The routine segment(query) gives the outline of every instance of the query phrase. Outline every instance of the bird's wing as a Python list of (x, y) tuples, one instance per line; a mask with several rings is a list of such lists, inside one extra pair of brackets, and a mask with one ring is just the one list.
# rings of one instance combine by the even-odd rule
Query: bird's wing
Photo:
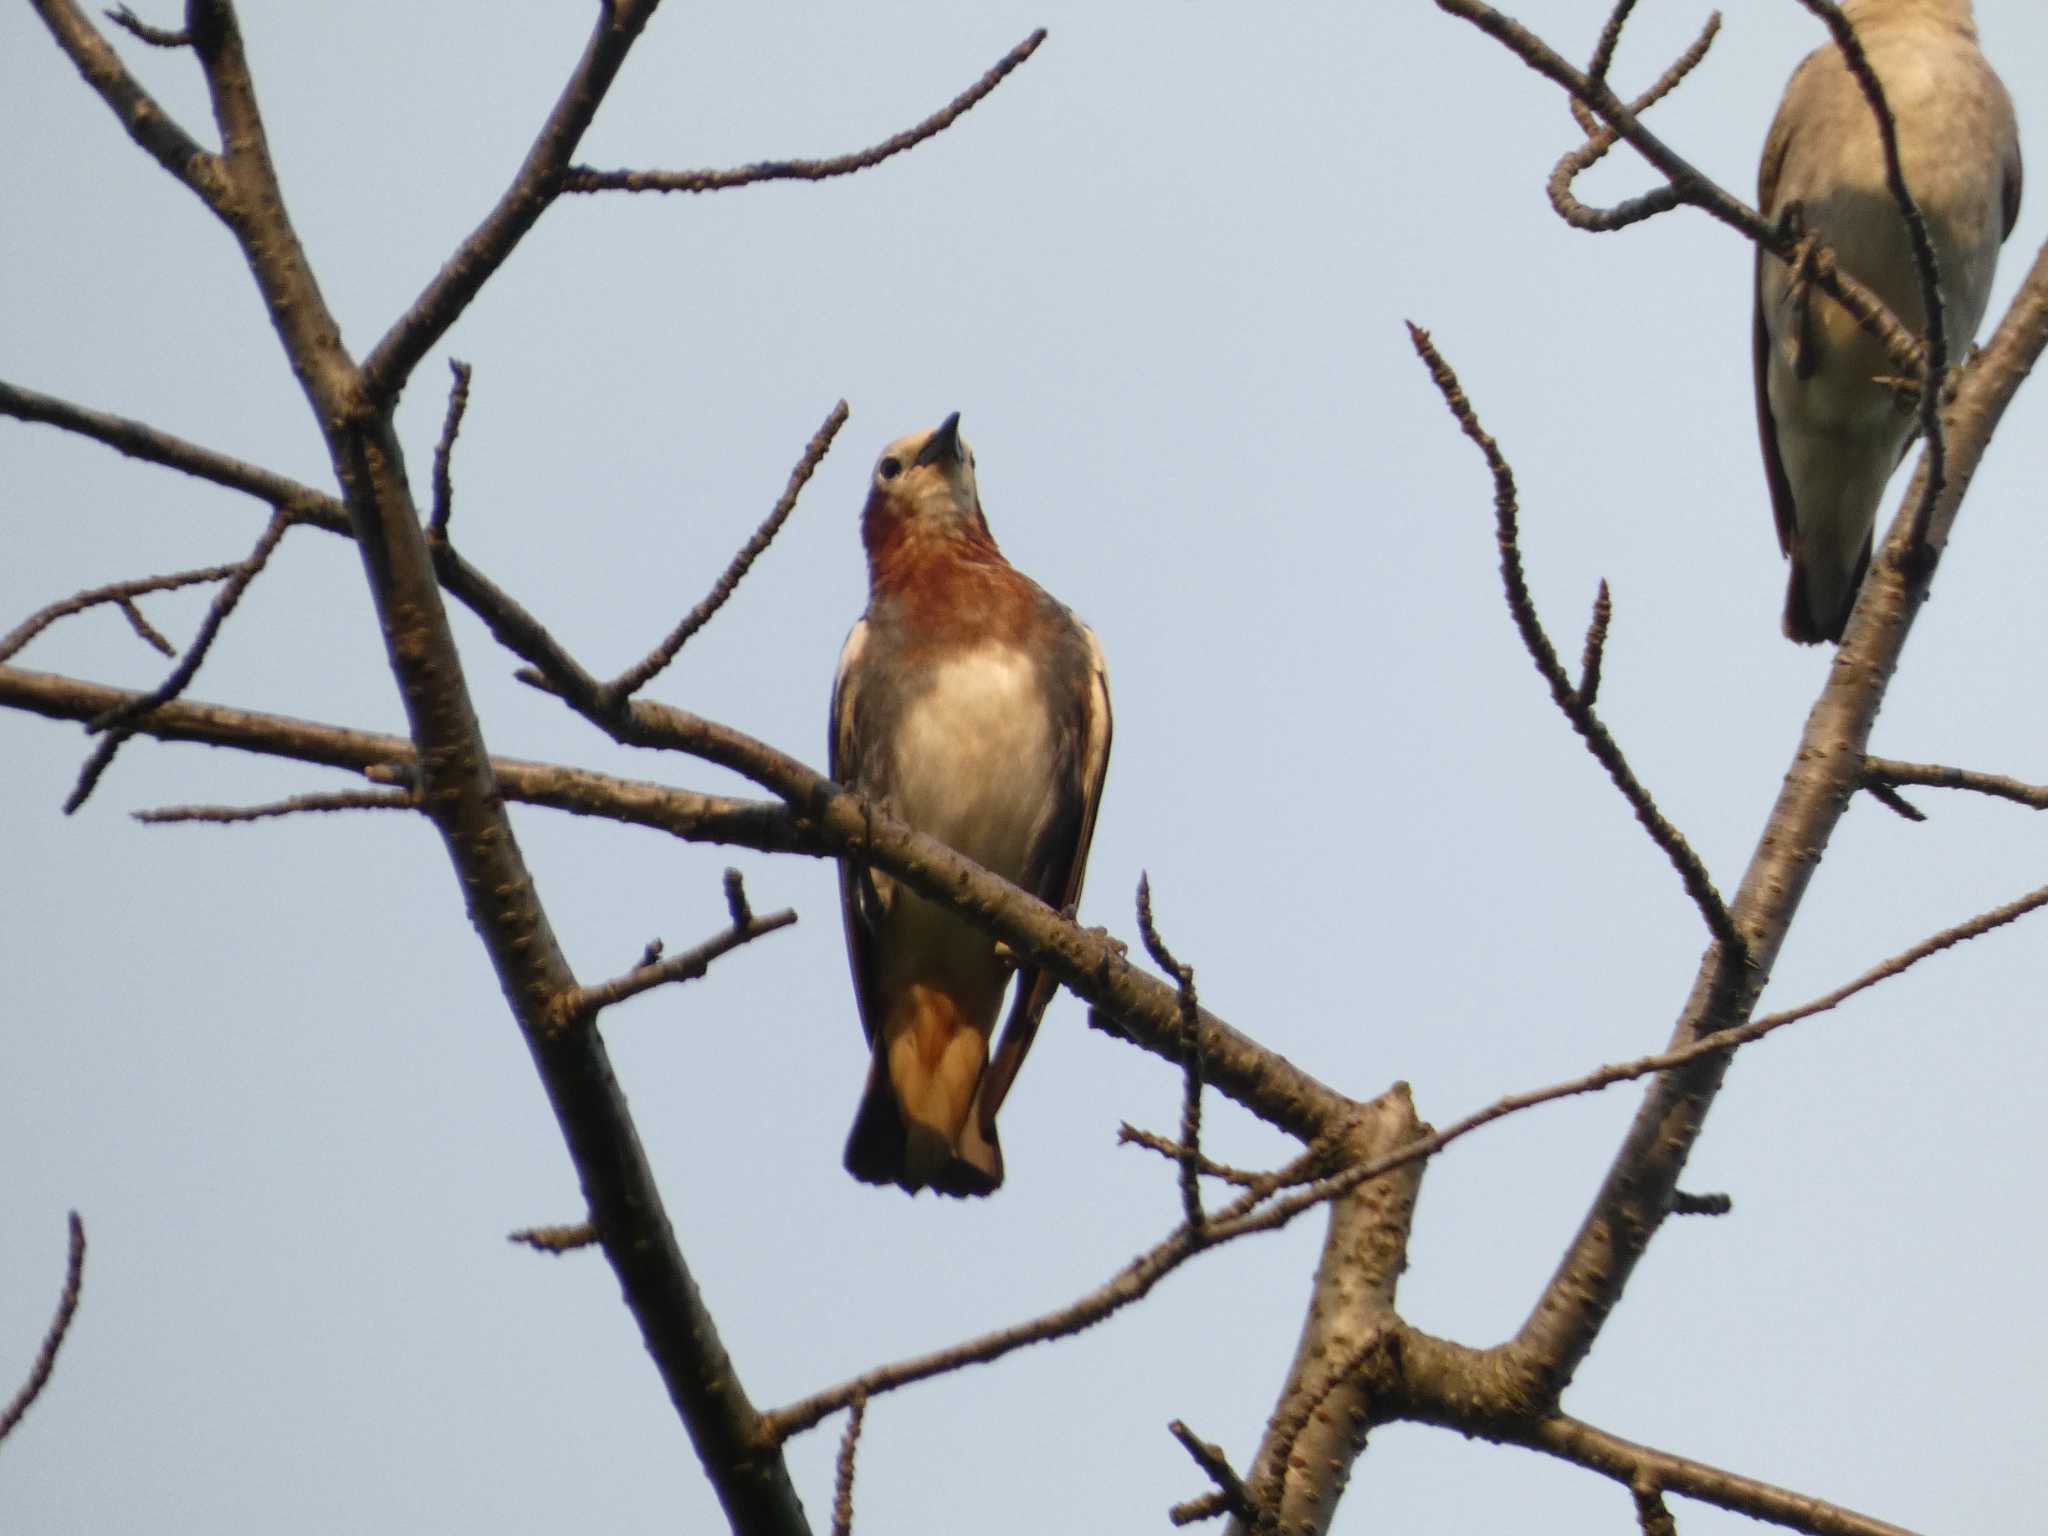
[(2009, 140), (2003, 168), (2004, 172), (2002, 191), (2003, 221), (2002, 238), (2009, 237), (2016, 223), (2020, 211), (2024, 178), (2021, 148), (2016, 133)]
[[(1093, 631), (1075, 621), (1085, 643), (1087, 667), (1079, 749), (1074, 756), (1072, 777), (1058, 789), (1076, 800), (1078, 814), (1051, 818), (1055, 835), (1071, 836), (1071, 843), (1052, 858), (1034, 894), (1059, 911), (1072, 907), (1079, 898), (1107, 770), (1113, 725), (1104, 658)], [(1016, 997), (997, 1048), (977, 1090), (977, 1112), (987, 1134), (1032, 1043), (1042, 1015), (1058, 985), (1054, 977), (1028, 965), (1019, 968)]]
[[(843, 921), (850, 971), (864, 1034), (872, 1045), (879, 1022), (874, 996), (875, 930), (879, 901), (868, 867), (843, 858), (839, 862)], [(866, 617), (856, 622), (843, 648), (836, 673), (831, 706), (827, 765), (831, 779), (844, 786), (849, 772), (860, 764), (859, 693), (863, 657), (868, 643), (869, 627)]]
[[(1775, 259), (1759, 246), (1755, 254), (1753, 320), (1753, 354), (1756, 410), (1762, 451), (1781, 554), (1792, 555), (1796, 537), (1796, 509), (1777, 438), (1776, 424), (1769, 405), (1768, 372), (1772, 345), (1764, 307), (1765, 263)], [(1758, 209), (1767, 221), (1776, 217), (1778, 182), (1792, 137), (1790, 115), (1782, 104), (1768, 134), (1759, 170)], [(1807, 65), (1803, 64), (1786, 91), (1788, 103)]]

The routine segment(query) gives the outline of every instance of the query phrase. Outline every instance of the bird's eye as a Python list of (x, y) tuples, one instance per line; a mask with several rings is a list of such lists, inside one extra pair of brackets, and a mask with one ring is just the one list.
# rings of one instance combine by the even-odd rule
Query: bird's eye
[(878, 474), (882, 480), (892, 480), (900, 474), (902, 466), (899, 460), (893, 456), (883, 457), (878, 466)]

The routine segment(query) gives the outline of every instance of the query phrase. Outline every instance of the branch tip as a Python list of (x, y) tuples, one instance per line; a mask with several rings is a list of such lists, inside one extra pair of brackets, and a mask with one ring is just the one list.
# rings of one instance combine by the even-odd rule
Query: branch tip
[(75, 1210), (67, 1215), (67, 1255), (65, 1280), (53, 1315), (24, 1384), (4, 1409), (0, 1409), (0, 1442), (14, 1430), (46, 1386), (54, 1370), (57, 1355), (70, 1330), (80, 1300), (86, 1244), (83, 1222)]

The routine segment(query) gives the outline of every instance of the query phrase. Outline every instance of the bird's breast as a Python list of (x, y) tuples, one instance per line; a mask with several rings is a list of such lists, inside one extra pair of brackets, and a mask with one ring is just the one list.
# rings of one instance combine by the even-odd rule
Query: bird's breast
[(1056, 729), (1039, 670), (1031, 654), (1010, 645), (987, 643), (949, 657), (933, 666), (925, 686), (906, 704), (895, 739), (891, 797), (903, 818), (1013, 882), (1023, 876), (1030, 850), (1046, 818), (1054, 778)]

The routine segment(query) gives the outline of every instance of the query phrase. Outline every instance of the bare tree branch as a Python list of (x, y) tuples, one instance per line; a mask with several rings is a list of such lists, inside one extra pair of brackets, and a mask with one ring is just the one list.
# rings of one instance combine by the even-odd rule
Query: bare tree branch
[(143, 618), (133, 601), (134, 597), (227, 579), (242, 567), (240, 562), (118, 582), (82, 592), (47, 605), (0, 638), (0, 664), (9, 661), (37, 636), (59, 620), (104, 604), (118, 605), (138, 634), (165, 655), (176, 655), (175, 648)]
[(1541, 624), (1527, 586), (1518, 546), (1517, 495), (1512, 470), (1492, 437), (1485, 432), (1453, 372), (1433, 344), (1428, 333), (1411, 323), (1408, 327), (1412, 341), (1463, 433), (1479, 447), (1493, 477), (1502, 578), (1510, 611), (1528, 651), (1549, 686), (1555, 702), (1625, 798), (1641, 824), (1672, 863), (1718, 945), (1739, 956), (1746, 947), (1704, 865), (1681, 832), (1665, 818), (1590, 705), (1573, 686)]
[(1635, 1504), (1639, 1529), (1643, 1536), (1678, 1536), (1678, 1527), (1663, 1498), (1661, 1487), (1647, 1472), (1638, 1475), (1630, 1487)]
[(597, 1245), (601, 1242), (595, 1228), (586, 1222), (567, 1225), (546, 1226), (519, 1230), (508, 1234), (508, 1241), (528, 1247), (536, 1251), (558, 1255)]
[(1604, 652), (1612, 617), (1612, 602), (1608, 583), (1602, 578), (1597, 591), (1582, 652), (1580, 679), (1576, 691), (1583, 705), (1590, 710), (1595, 705), (1602, 676)]
[[(1497, 41), (1534, 70), (1560, 86), (1609, 126), (1666, 177), (1677, 200), (1693, 205), (1784, 260), (1794, 259), (1796, 240), (1703, 175), (1651, 133), (1606, 85), (1581, 73), (1525, 27), (1482, 0), (1434, 0), (1440, 10), (1467, 21)], [(1924, 370), (1924, 355), (1919, 343), (1875, 294), (1828, 262), (1815, 275), (1816, 285), (1838, 301), (1863, 330), (1882, 342), (1898, 370), (1917, 376)], [(1664, 194), (1655, 190), (1625, 206), (1646, 205)]]
[[(1407, 1263), (1410, 1230), (1425, 1165), (1417, 1161), (1356, 1185), (1329, 1206), (1329, 1221), (1294, 1358), (1246, 1480), (1261, 1515), (1292, 1536), (1316, 1536), (1330, 1528), (1351, 1472), (1372, 1428), (1386, 1421), (1399, 1398), (1401, 1321), (1395, 1309), (1398, 1280)], [(1370, 1166), (1426, 1130), (1416, 1119), (1404, 1085), (1397, 1085), (1344, 1129), (1336, 1153), (1352, 1167)], [(1238, 1215), (1242, 1202), (1212, 1229), (1229, 1231)], [(1237, 1536), (1249, 1536), (1250, 1523), (1235, 1519), (1229, 1529)]]
[(65, 1282), (55, 1311), (25, 1382), (5, 1408), (0, 1410), (0, 1441), (4, 1441), (15, 1428), (46, 1386), (53, 1371), (58, 1352), (67, 1336), (80, 1299), (86, 1244), (82, 1222), (75, 1211), (68, 1214), (68, 1250)]
[(1943, 765), (1915, 763), (1867, 756), (1863, 762), (1862, 787), (1875, 794), (1879, 790), (1905, 785), (1965, 790), (2003, 799), (2037, 810), (2048, 809), (2048, 787), (2031, 784), (2009, 777)]
[(1183, 1421), (1177, 1419), (1168, 1424), (1168, 1430), (1215, 1485), (1212, 1500), (1205, 1500), (1197, 1513), (1191, 1513), (1196, 1507), (1192, 1502), (1178, 1505), (1168, 1514), (1172, 1524), (1181, 1525), (1227, 1512), (1248, 1525), (1256, 1525), (1260, 1517), (1248, 1490), (1220, 1447), (1197, 1436)]
[[(1571, 189), (1577, 178), (1603, 159), (1621, 138), (1617, 129), (1603, 125), (1577, 96), (1569, 97), (1575, 119), (1587, 136), (1586, 142), (1559, 159), (1545, 188), (1555, 211), (1572, 227), (1594, 233), (1615, 231), (1680, 206), (1682, 199), (1677, 187), (1668, 183), (1609, 208), (1594, 208), (1580, 201)], [(1721, 16), (1712, 12), (1698, 37), (1649, 89), (1630, 103), (1627, 109), (1631, 116), (1640, 116), (1678, 86), (1704, 58), (1719, 30)], [(1605, 73), (1622, 23), (1633, 8), (1634, 0), (1620, 0), (1603, 31), (1587, 80), (1605, 90)]]
[(1539, 1450), (1610, 1477), (1633, 1490), (1639, 1477), (1648, 1475), (1659, 1489), (1813, 1536), (1914, 1536), (1905, 1529), (1828, 1502), (1668, 1453), (1637, 1445), (1570, 1417), (1558, 1416), (1497, 1434), (1479, 1430), (1493, 1440)]
[(153, 709), (178, 696), (195, 677), (220, 630), (291, 527), (293, 519), (288, 511), (278, 510), (248, 556), (232, 569), (224, 585), (214, 598), (194, 638), (180, 661), (157, 687), (89, 722), (89, 730), (105, 733), (82, 768), (63, 809), (68, 816), (84, 805), (122, 745), (135, 733), (137, 722)]
[[(1874, 571), (1822, 694), (1810, 715), (1775, 805), (1730, 912), (1747, 942), (1747, 963), (1721, 946), (1709, 951), (1673, 1030), (1676, 1048), (1743, 1023), (1781, 946), (1815, 867), (1858, 782), (1870, 731), (1931, 577), (1926, 563), (1888, 561)], [(1555, 1401), (1584, 1357), (1665, 1215), (1683, 1168), (1727, 1069), (1728, 1056), (1719, 1052), (1662, 1074), (1648, 1093), (1581, 1227), (1520, 1331), (1495, 1362), (1528, 1402)], [(2048, 344), (2048, 250), (2043, 250), (1978, 363), (1963, 375), (1948, 415), (1950, 477), (1928, 529), (1931, 549), (1944, 545), (1983, 449), (2026, 374)], [(1920, 485), (1917, 473), (1887, 542), (1908, 540)]]
[(851, 1536), (853, 1521), (853, 1487), (858, 1443), (863, 1427), (867, 1400), (865, 1394), (856, 1395), (849, 1408), (848, 1419), (836, 1461), (832, 1536)]
[(556, 999), (555, 1006), (563, 1029), (590, 1022), (601, 1010), (663, 985), (703, 978), (715, 960), (767, 934), (794, 924), (798, 920), (795, 910), (784, 909), (768, 915), (734, 923), (726, 931), (680, 955), (641, 966), (624, 975), (604, 983), (582, 987)]
[[(1151, 1150), (1177, 1163), (1187, 1158), (1188, 1150), (1184, 1144), (1125, 1123), (1120, 1124), (1117, 1138), (1119, 1145), (1134, 1145)], [(1195, 1160), (1199, 1173), (1239, 1187), (1271, 1187), (1274, 1176), (1219, 1164), (1206, 1156), (1198, 1155)]]
[(135, 820), (144, 824), (205, 823), (219, 825), (240, 824), (306, 813), (327, 813), (357, 810), (419, 810), (422, 802), (412, 790), (370, 790), (303, 794), (279, 801), (244, 807), (213, 805), (182, 805), (146, 809), (132, 813)]
[(149, 46), (167, 49), (190, 48), (192, 40), (188, 30), (160, 28), (143, 22), (129, 7), (124, 5), (105, 11), (107, 18)]
[(939, 134), (987, 96), (1044, 43), (1048, 33), (1041, 28), (1019, 43), (969, 88), (923, 121), (863, 151), (823, 159), (763, 161), (729, 170), (663, 171), (601, 171), (586, 167), (570, 167), (561, 178), (562, 192), (591, 193), (604, 191), (701, 193), (781, 180), (821, 181), (871, 168)]
[(57, 43), (89, 86), (99, 95), (135, 143), (173, 177), (218, 213), (227, 194), (220, 158), (203, 148), (129, 73), (112, 47), (71, 0), (30, 0)]
[[(1257, 1197), (1248, 1193), (1196, 1233), (1184, 1223), (1121, 1269), (1109, 1281), (1068, 1306), (928, 1354), (885, 1365), (763, 1415), (764, 1431), (776, 1444), (806, 1430), (852, 1402), (857, 1393), (874, 1396), (976, 1364), (988, 1363), (1028, 1345), (1074, 1335), (1103, 1321), (1148, 1294), (1165, 1277), (1227, 1235), (1242, 1235), (1235, 1225), (1250, 1210)], [(1346, 1130), (1348, 1149), (1355, 1155), (1370, 1155), (1409, 1138), (1416, 1124), (1406, 1085), (1397, 1085), (1378, 1099), (1358, 1106)], [(1376, 1188), (1352, 1204), (1333, 1206), (1333, 1233), (1342, 1222), (1347, 1238), (1376, 1227), (1392, 1212), (1404, 1219), (1409, 1204)], [(1346, 1251), (1342, 1242), (1326, 1246), (1326, 1254)], [(1392, 1187), (1411, 1190), (1415, 1174)]]
[(360, 385), (367, 400), (393, 402), (428, 350), (437, 344), (561, 192), (563, 173), (637, 38), (652, 16), (659, 0), (608, 0), (597, 12), (584, 52), (512, 181), (490, 212), (438, 271), (405, 314), (394, 323), (363, 361)]
[(462, 361), (450, 359), (452, 380), (442, 433), (435, 450), (432, 483), (432, 507), (428, 524), (429, 540), (444, 538), (452, 512), (453, 490), (451, 469), (452, 453), (467, 408), (473, 372), (471, 365)]
[(840, 399), (811, 439), (790, 476), (783, 493), (747, 543), (738, 552), (709, 592), (658, 647), (641, 661), (603, 686), (601, 691), (608, 703), (599, 706), (608, 712), (641, 689), (672, 662), (684, 645), (718, 613), (757, 559), (777, 535), (850, 414), (846, 401)]
[(0, 415), (45, 425), (101, 443), (130, 458), (163, 467), (257, 499), (276, 509), (290, 508), (301, 522), (346, 536), (352, 536), (346, 512), (336, 498), (284, 476), (189, 441), (136, 420), (114, 415), (0, 381)]
[(1184, 1083), (1184, 1096), (1179, 1148), (1180, 1186), (1185, 1221), (1192, 1232), (1200, 1233), (1206, 1223), (1198, 1181), (1202, 1166), (1199, 1141), (1203, 1076), (1200, 1051), (1199, 1008), (1193, 969), (1176, 960), (1158, 933), (1154, 923), (1148, 874), (1141, 873), (1136, 900), (1136, 914), (1141, 938), (1150, 956), (1176, 984), (1181, 1029)]

